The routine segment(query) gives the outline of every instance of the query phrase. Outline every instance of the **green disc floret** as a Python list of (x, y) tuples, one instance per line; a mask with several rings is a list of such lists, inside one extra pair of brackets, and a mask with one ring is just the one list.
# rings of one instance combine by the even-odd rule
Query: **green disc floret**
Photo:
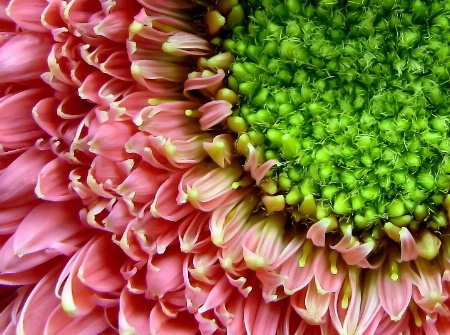
[(400, 227), (409, 226), (417, 228), (417, 222), (427, 221), (434, 230), (447, 225), (446, 220), (438, 211), (450, 189), (450, 82), (450, 1), (434, 1), (302, 0), (250, 0), (234, 6), (227, 18), (229, 33), (223, 40), (223, 48), (233, 53), (236, 59), (230, 69), (227, 86), (239, 96), (239, 103), (228, 121), (229, 128), (240, 136), (237, 144), (241, 153), (246, 153), (246, 144), (251, 143), (264, 155), (263, 160), (276, 159), (280, 162), (270, 174), (270, 194), (282, 194), (288, 207), (308, 216), (313, 215), (311, 204), (327, 209), (318, 216), (331, 212), (352, 219), (357, 229), (366, 230), (382, 221)]

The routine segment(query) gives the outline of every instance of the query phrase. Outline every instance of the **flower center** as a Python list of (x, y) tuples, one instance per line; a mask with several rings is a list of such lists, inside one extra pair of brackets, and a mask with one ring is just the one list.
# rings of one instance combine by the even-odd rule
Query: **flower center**
[[(364, 230), (378, 223), (388, 221), (398, 226), (416, 228), (421, 221), (436, 231), (448, 223), (441, 207), (450, 187), (450, 105), (448, 80), (450, 67), (450, 1), (407, 1), (355, 0), (349, 1), (327, 0), (308, 1), (294, 0), (253, 0), (241, 4), (246, 20), (237, 14), (228, 22), (232, 27), (222, 47), (236, 56), (228, 78), (228, 86), (239, 95), (239, 105), (228, 121), (230, 128), (239, 134), (238, 150), (250, 143), (256, 148), (262, 161), (276, 159), (280, 163), (262, 183), (262, 190), (269, 196), (282, 195), (294, 217), (324, 217), (333, 212), (353, 220), (357, 228)], [(315, 208), (314, 215), (302, 209), (306, 202)]]

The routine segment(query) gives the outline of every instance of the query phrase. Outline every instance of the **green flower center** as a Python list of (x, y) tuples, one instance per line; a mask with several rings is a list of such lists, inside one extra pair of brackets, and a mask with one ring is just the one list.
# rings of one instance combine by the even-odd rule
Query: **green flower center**
[(229, 87), (239, 94), (240, 102), (227, 124), (238, 133), (238, 150), (251, 142), (265, 160), (277, 159), (280, 163), (263, 182), (262, 189), (267, 195), (283, 195), (285, 202), (295, 214), (305, 201), (313, 201), (322, 212), (313, 214), (319, 218), (332, 212), (353, 219), (359, 229), (366, 229), (375, 223), (385, 221), (413, 228), (423, 221), (435, 231), (448, 224), (441, 207), (450, 187), (450, 99), (449, 95), (450, 45), (450, 1), (354, 0), (330, 0), (312, 1), (290, 0), (250, 0), (241, 5), (247, 19), (242, 21), (240, 12), (231, 22), (232, 28), (222, 47), (236, 56), (228, 78)]

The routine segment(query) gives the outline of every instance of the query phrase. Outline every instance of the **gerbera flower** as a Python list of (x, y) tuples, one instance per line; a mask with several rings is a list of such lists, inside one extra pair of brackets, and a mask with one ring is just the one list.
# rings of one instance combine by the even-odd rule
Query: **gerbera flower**
[(443, 334), (450, 329), (448, 224), (449, 188), (448, 45), (450, 6), (443, 1), (376, 1), (224, 0), (205, 2), (186, 0), (72, 0), (0, 1), (0, 231), (0, 330), (6, 334)]

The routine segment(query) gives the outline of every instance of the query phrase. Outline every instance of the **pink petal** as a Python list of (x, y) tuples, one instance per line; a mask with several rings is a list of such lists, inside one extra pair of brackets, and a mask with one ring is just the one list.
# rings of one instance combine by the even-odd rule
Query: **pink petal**
[(47, 318), (42, 316), (48, 316), (58, 305), (59, 301), (53, 292), (57, 279), (58, 273), (60, 270), (60, 266), (57, 266), (40, 280), (26, 300), (18, 321), (17, 333), (22, 334), (44, 334)]
[(2, 208), (0, 211), (0, 235), (13, 234), (16, 230), (18, 226), (22, 221), (25, 216), (34, 208), (35, 204), (26, 204), (24, 205), (15, 207), (7, 208)]
[(401, 250), (401, 259), (404, 261), (408, 261), (416, 259), (418, 256), (418, 249), (414, 238), (411, 233), (406, 227), (402, 227), (399, 232), (400, 236)]
[[(13, 82), (21, 82), (36, 79), (48, 69), (46, 60), (47, 56), (50, 52), (53, 42), (46, 34), (30, 33), (20, 33), (10, 39), (0, 47), (0, 64), (2, 64), (0, 71), (0, 83)], [(10, 55), (16, 55), (13, 57)]]
[(81, 317), (72, 318), (62, 308), (61, 306), (57, 306), (52, 312), (48, 318), (45, 330), (42, 334), (46, 335), (59, 334), (101, 334), (105, 329), (109, 328), (104, 315), (104, 311), (100, 308), (96, 308), (90, 313)]
[(18, 255), (23, 255), (47, 249), (58, 250), (59, 244), (68, 241), (73, 237), (84, 229), (78, 219), (77, 215), (76, 208), (71, 206), (67, 203), (55, 203), (45, 202), (35, 207), (24, 219), (14, 235), (14, 252)]
[(200, 124), (202, 130), (206, 130), (218, 124), (227, 118), (232, 112), (232, 104), (226, 101), (222, 100), (218, 100), (209, 102), (202, 106), (198, 110), (203, 114), (200, 118)]
[(150, 330), (149, 316), (154, 305), (154, 301), (146, 299), (143, 294), (132, 294), (127, 289), (123, 289), (120, 298), (119, 323), (119, 329), (121, 334), (135, 334), (150, 335)]
[(149, 262), (146, 279), (148, 287), (147, 288), (147, 296), (152, 297), (162, 297), (165, 293), (174, 291), (180, 289), (183, 285), (182, 266), (185, 256), (177, 250), (173, 249), (165, 252), (164, 254), (155, 256), (152, 260), (151, 265)]
[[(111, 242), (109, 235), (104, 235), (96, 240), (87, 251), (83, 258), (84, 258), (78, 270), (78, 276), (85, 285), (98, 292), (113, 292), (123, 287), (124, 281), (119, 271), (125, 260), (125, 256), (121, 250)], [(108, 258), (103, 256), (108, 253)]]
[(275, 303), (266, 303), (259, 298), (260, 293), (256, 291), (256, 292), (250, 295), (245, 304), (244, 312), (244, 316), (245, 328), (248, 334), (275, 334), (278, 325), (278, 321), (280, 317), (280, 308), (279, 304)]
[(32, 147), (21, 155), (4, 170), (0, 173), (0, 205), (7, 206), (15, 205), (20, 205), (37, 198), (34, 191), (38, 178), (39, 173), (44, 166), (54, 158), (53, 154), (47, 151), (40, 151)]
[[(412, 294), (412, 285), (409, 271), (411, 270), (403, 263), (401, 263), (398, 272), (398, 277), (395, 281), (391, 278), (391, 274), (388, 265), (383, 266), (378, 274), (378, 280), (377, 284), (381, 305), (390, 316), (393, 321), (397, 321), (401, 319), (405, 312), (410, 302)], [(394, 300), (391, 293), (397, 292)]]
[(42, 99), (46, 97), (48, 93), (45, 89), (30, 89), (17, 93), (8, 95), (0, 99), (0, 108), (1, 112), (0, 121), (0, 143), (4, 149), (17, 149), (31, 146), (41, 137), (45, 136), (45, 133), (40, 129), (31, 116), (33, 107)]
[(125, 145), (132, 135), (135, 129), (130, 124), (123, 122), (114, 122), (108, 121), (100, 126), (92, 139), (89, 143), (91, 153), (92, 152), (101, 155), (111, 160), (118, 161), (127, 159), (128, 156), (125, 150)]
[(7, 8), (8, 13), (11, 18), (22, 28), (33, 31), (42, 32), (48, 32), (48, 30), (43, 27), (40, 20), (42, 12), (43, 12), (47, 5), (47, 0), (36, 0), (31, 3), (26, 0), (11, 0)]
[(164, 182), (156, 193), (154, 201), (151, 206), (151, 210), (152, 214), (156, 217), (161, 217), (171, 221), (177, 221), (181, 219), (189, 214), (194, 211), (194, 207), (190, 203), (182, 204), (178, 204), (175, 200), (178, 194), (178, 186), (181, 180), (183, 174), (179, 173), (177, 174), (173, 174)]
[(186, 312), (182, 312), (177, 314), (175, 318), (169, 318), (163, 312), (158, 303), (152, 310), (150, 314), (150, 331), (159, 335), (169, 335), (173, 334), (182, 335), (193, 335), (198, 334), (198, 324), (192, 315)]
[(39, 198), (50, 201), (64, 201), (76, 198), (76, 195), (69, 185), (70, 181), (68, 177), (74, 166), (70, 164), (65, 160), (60, 158), (56, 158), (45, 166), (40, 172), (35, 190), (36, 193)]

